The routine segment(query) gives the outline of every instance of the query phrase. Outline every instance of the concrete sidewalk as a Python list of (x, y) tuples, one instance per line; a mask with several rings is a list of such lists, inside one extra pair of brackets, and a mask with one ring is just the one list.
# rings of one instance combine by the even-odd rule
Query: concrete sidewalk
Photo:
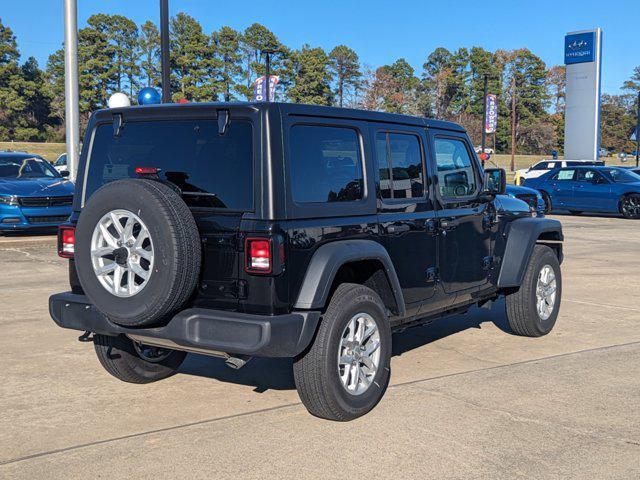
[(566, 238), (563, 305), (557, 327), (549, 336), (535, 340), (508, 335), (501, 304), (395, 335), (392, 384), (381, 404), (370, 414), (348, 425), (326, 422), (307, 415), (294, 389), (289, 361), (257, 359), (238, 372), (227, 369), (221, 360), (190, 354), (178, 376), (147, 386), (124, 385), (106, 374), (99, 365), (91, 346), (74, 341), (77, 333), (56, 328), (46, 314), (47, 295), (65, 288), (66, 265), (55, 257), (53, 243), (0, 244), (0, 262), (4, 275), (0, 277), (2, 380), (0, 384), (0, 478), (216, 478), (352, 478), (357, 477), (448, 478), (640, 478), (640, 304), (636, 303), (640, 282), (637, 272), (640, 223), (614, 218), (562, 217)]

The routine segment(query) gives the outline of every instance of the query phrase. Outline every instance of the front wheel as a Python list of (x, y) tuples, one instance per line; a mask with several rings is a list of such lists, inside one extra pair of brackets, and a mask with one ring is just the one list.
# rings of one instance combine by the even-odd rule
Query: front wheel
[(124, 336), (117, 337), (95, 334), (93, 338), (95, 350), (99, 361), (108, 373), (125, 382), (141, 384), (150, 383), (170, 377), (177, 371), (186, 356), (185, 352), (148, 346), (135, 342)]
[(553, 328), (556, 322), (561, 302), (562, 284), (561, 272), (558, 258), (552, 249), (543, 245), (535, 245), (521, 285), (518, 291), (506, 295), (506, 311), (509, 324), (514, 334), (531, 337), (538, 337), (548, 334)]
[(552, 203), (550, 197), (545, 191), (541, 192), (541, 197), (542, 195), (545, 205), (544, 214), (550, 214), (552, 211)]
[(349, 421), (366, 414), (379, 402), (386, 390), (390, 375), (390, 361), (392, 345), (390, 328), (382, 301), (374, 291), (364, 286), (353, 284), (342, 284), (336, 290), (322, 319), (315, 339), (309, 350), (294, 362), (294, 377), (300, 398), (310, 413), (321, 418), (338, 421)]
[(620, 205), (620, 210), (624, 217), (630, 219), (640, 219), (640, 194), (631, 194), (626, 196), (621, 200)]

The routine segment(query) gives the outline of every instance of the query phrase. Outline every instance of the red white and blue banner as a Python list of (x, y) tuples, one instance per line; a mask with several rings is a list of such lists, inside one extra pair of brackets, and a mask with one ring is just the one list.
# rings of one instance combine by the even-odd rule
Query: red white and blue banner
[[(266, 101), (267, 93), (266, 89), (267, 87), (266, 76), (262, 76), (254, 82), (254, 93), (253, 100), (259, 102)], [(277, 76), (270, 75), (269, 88), (269, 100), (274, 101), (276, 92), (276, 88), (279, 82), (279, 77)]]
[(487, 94), (486, 99), (486, 112), (485, 133), (489, 134), (496, 132), (497, 128), (498, 112), (498, 102), (496, 94)]

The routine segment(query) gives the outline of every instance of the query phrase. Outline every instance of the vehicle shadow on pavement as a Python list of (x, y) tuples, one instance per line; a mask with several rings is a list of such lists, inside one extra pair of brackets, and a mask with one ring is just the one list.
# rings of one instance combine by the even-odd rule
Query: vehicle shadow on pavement
[(395, 333), (393, 340), (393, 356), (399, 356), (407, 352), (472, 328), (480, 329), (482, 324), (486, 322), (492, 323), (501, 330), (507, 333), (512, 333), (507, 321), (504, 298), (492, 303), (490, 308), (481, 308), (473, 307), (465, 314), (451, 316), (435, 320), (431, 324), (410, 328), (401, 333)]
[[(270, 390), (294, 390), (295, 386), (292, 369), (293, 360), (286, 358), (254, 358), (240, 370), (234, 370), (226, 366), (223, 359), (196, 354), (189, 354), (178, 373), (209, 378), (223, 382), (255, 387), (254, 391), (259, 394)], [(510, 333), (505, 313), (504, 300), (501, 299), (493, 304), (490, 309), (473, 307), (468, 313), (439, 319), (428, 325), (410, 328), (401, 333), (393, 334), (393, 356), (399, 356), (407, 352), (471, 328), (481, 328), (481, 323), (492, 322), (503, 331)]]

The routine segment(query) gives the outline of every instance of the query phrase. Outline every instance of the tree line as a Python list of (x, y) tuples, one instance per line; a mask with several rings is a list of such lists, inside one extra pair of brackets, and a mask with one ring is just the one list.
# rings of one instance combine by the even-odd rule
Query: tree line
[[(463, 48), (453, 51), (440, 47), (427, 55), (421, 71), (417, 71), (403, 58), (379, 67), (364, 65), (355, 51), (346, 45), (339, 45), (329, 51), (308, 45), (296, 50), (287, 47), (265, 26), (254, 23), (241, 32), (226, 26), (208, 34), (196, 19), (184, 13), (179, 13), (170, 20), (171, 66), (171, 90), (174, 101), (242, 101), (251, 99), (254, 80), (266, 73), (262, 51), (271, 50), (272, 73), (280, 77), (276, 101), (351, 107), (430, 117), (455, 121), (466, 127), (475, 143), (479, 143), (482, 129), (483, 83), (486, 74), (490, 93), (498, 95), (498, 125), (496, 134), (489, 136), (488, 143), (498, 152), (509, 152), (513, 143), (518, 154), (549, 153), (553, 148), (561, 151), (563, 146), (565, 74), (563, 66), (546, 66), (543, 60), (528, 49), (489, 51), (481, 47)], [(161, 87), (160, 62), (160, 35), (156, 25), (149, 21), (141, 25), (122, 15), (97, 14), (90, 16), (85, 27), (80, 30), (78, 55), (82, 127), (85, 127), (91, 112), (104, 106), (113, 92), (126, 92), (134, 100), (139, 89), (146, 86)], [(43, 70), (33, 57), (22, 63), (15, 34), (0, 21), (0, 141), (62, 141), (64, 137), (64, 57), (62, 48), (51, 54)], [(640, 67), (636, 67), (620, 95), (602, 95), (601, 145), (613, 151), (629, 151), (634, 148), (628, 139), (635, 122), (635, 93), (640, 91)]]

